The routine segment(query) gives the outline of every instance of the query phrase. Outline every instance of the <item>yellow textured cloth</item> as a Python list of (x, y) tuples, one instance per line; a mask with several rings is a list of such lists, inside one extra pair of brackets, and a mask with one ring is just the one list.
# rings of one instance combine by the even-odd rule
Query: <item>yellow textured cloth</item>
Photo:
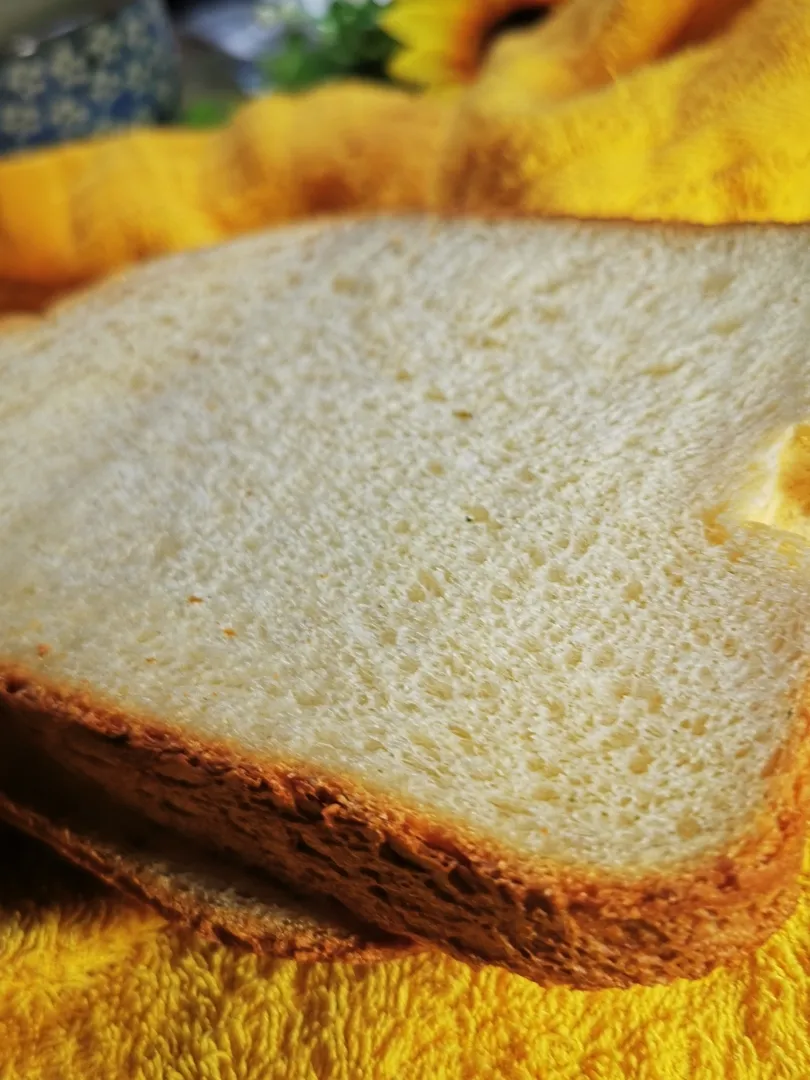
[[(48, 294), (153, 253), (209, 243), (241, 231), (314, 213), (421, 207), (691, 220), (708, 224), (734, 220), (810, 221), (810, 3), (804, 0), (570, 0), (548, 25), (496, 46), (478, 82), (456, 93), (412, 97), (393, 91), (345, 86), (294, 99), (272, 98), (249, 105), (226, 130), (210, 133), (146, 132), (0, 162), (0, 294), (7, 308), (35, 304)], [(590, 994), (543, 989), (494, 969), (474, 970), (435, 954), (361, 968), (261, 960), (201, 942), (88, 883), (23, 839), (2, 833), (0, 843), (0, 1072), (1, 1080), (103, 1080), (124, 1077), (243, 1080), (441, 1080), (445, 1078), (524, 1080), (806, 1080), (810, 1075), (810, 889), (789, 925), (737, 971), (717, 973), (701, 983)]]

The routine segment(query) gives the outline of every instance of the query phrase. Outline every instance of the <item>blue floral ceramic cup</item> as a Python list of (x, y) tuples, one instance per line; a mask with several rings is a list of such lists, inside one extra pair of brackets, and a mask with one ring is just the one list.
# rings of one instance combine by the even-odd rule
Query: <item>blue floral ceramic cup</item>
[(94, 2), (60, 23), (19, 33), (0, 43), (0, 154), (86, 137), (130, 125), (167, 122), (175, 117), (180, 101), (180, 59), (169, 18), (161, 0), (127, 0), (103, 3)]

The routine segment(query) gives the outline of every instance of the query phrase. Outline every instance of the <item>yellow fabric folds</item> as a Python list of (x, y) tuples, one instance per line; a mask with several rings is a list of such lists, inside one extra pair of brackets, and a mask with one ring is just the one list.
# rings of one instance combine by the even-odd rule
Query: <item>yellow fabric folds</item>
[[(455, 92), (420, 96), (358, 86), (331, 87), (300, 98), (272, 97), (246, 106), (228, 128), (216, 132), (146, 131), (0, 162), (0, 307), (34, 307), (52, 294), (152, 254), (211, 243), (260, 226), (322, 213), (424, 208), (517, 214), (567, 214), (701, 222), (810, 220), (810, 2), (799, 0), (567, 0), (548, 24), (495, 46), (478, 82)], [(25, 840), (3, 832), (0, 836), (0, 1072), (1, 1080), (102, 1080), (125, 1077), (167, 1080), (445, 1080), (805, 1080), (810, 1074), (810, 889), (789, 925), (737, 971), (717, 973), (701, 983), (591, 994), (542, 989), (494, 969), (474, 970), (435, 954), (361, 968), (261, 960), (197, 940), (92, 885)]]
[(210, 243), (245, 230), (313, 214), (425, 208), (486, 212), (680, 220), (709, 224), (739, 220), (793, 222), (810, 219), (810, 4), (797, 0), (567, 0), (537, 29), (496, 42), (475, 84), (447, 93), (414, 96), (395, 90), (353, 85), (326, 88), (300, 97), (272, 96), (246, 106), (228, 128), (212, 132), (146, 131), (0, 161), (0, 304), (18, 307), (147, 255)]

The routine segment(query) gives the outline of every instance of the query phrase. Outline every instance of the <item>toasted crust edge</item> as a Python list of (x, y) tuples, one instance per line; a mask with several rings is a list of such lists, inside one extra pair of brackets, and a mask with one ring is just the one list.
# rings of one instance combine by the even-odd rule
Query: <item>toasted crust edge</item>
[(277, 958), (301, 960), (338, 960), (359, 963), (395, 958), (419, 949), (411, 939), (395, 938), (361, 922), (338, 903), (313, 903), (286, 891), (264, 871), (254, 870), (174, 831), (162, 827), (124, 805), (88, 777), (73, 774), (41, 746), (0, 705), (0, 819), (35, 838), (80, 867), (172, 921), (179, 921), (207, 937)]
[(88, 691), (56, 687), (17, 665), (0, 665), (0, 712), (24, 724), (30, 737), (69, 768), (92, 779), (153, 820), (271, 872), (274, 878), (304, 894), (337, 899), (367, 923), (394, 935), (429, 940), (462, 959), (500, 965), (545, 985), (567, 985), (584, 989), (660, 983), (706, 975), (717, 966), (736, 964), (780, 927), (796, 905), (805, 828), (810, 711), (806, 694), (797, 705), (792, 733), (772, 764), (766, 807), (749, 832), (729, 850), (668, 872), (635, 877), (517, 857), (478, 837), (417, 814), (339, 778), (289, 762), (250, 760), (235, 747), (198, 739), (154, 719), (127, 713)]
[(115, 846), (53, 822), (45, 816), (16, 803), (0, 793), (0, 819), (44, 843), (71, 862), (131, 899), (152, 909), (171, 923), (180, 923), (206, 939), (278, 959), (313, 962), (324, 961), (363, 964), (400, 958), (419, 948), (404, 941), (387, 944), (382, 933), (377, 941), (327, 921), (315, 926), (318, 917), (312, 914), (312, 929), (285, 925), (269, 910), (264, 914), (231, 907), (226, 901), (213, 901), (169, 872), (164, 874), (150, 873), (125, 854), (116, 850)]

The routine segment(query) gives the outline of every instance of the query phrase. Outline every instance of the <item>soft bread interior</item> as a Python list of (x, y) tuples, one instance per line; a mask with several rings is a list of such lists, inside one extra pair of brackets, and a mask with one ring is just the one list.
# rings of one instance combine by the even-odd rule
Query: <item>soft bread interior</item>
[(241, 751), (347, 777), (368, 791), (529, 857), (634, 873), (682, 864), (724, 850), (754, 826), (793, 728), (808, 646), (807, 544), (735, 508), (757, 455), (810, 417), (807, 289), (810, 249), (806, 230), (694, 230), (405, 220), (307, 226), (156, 264), (1, 344), (0, 654), (62, 685), (85, 683), (137, 714), (155, 715), (195, 737), (229, 741)]

